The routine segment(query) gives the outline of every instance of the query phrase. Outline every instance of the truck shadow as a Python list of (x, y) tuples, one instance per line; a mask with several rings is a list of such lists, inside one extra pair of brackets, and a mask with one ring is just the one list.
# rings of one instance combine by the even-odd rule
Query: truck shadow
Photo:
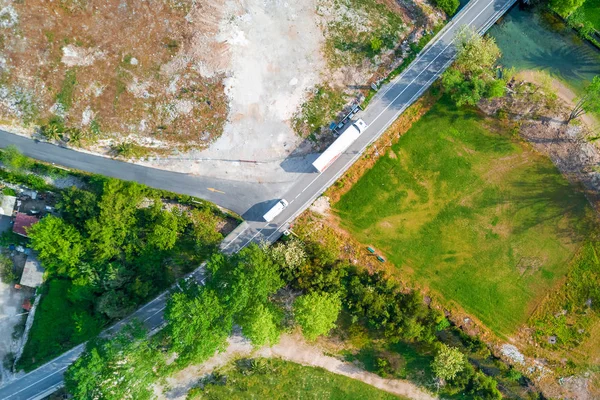
[(292, 153), (285, 159), (280, 163), (280, 167), (286, 172), (291, 173), (312, 173), (316, 171), (312, 164), (318, 157), (321, 154), (315, 153), (306, 155), (296, 154)]
[(246, 211), (242, 216), (244, 220), (253, 222), (262, 221), (264, 222), (263, 215), (277, 203), (281, 199), (273, 199), (261, 202), (255, 204)]

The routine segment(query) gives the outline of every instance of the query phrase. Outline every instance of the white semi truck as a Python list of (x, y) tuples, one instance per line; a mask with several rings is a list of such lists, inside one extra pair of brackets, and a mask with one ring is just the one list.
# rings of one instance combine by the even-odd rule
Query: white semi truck
[(264, 214), (263, 218), (264, 218), (266, 222), (270, 222), (271, 221), (278, 215), (288, 206), (288, 202), (284, 199), (281, 199), (270, 209)]
[(313, 162), (313, 166), (320, 172), (324, 171), (354, 142), (367, 127), (366, 123), (361, 118), (347, 128), (324, 152)]

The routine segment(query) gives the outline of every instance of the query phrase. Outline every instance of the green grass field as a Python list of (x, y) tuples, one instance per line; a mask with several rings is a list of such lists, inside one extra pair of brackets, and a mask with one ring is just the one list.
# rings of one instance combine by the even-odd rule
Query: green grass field
[(595, 29), (600, 31), (600, 0), (586, 0), (582, 6), (585, 15), (585, 19), (591, 22), (595, 28)]
[(331, 373), (323, 369), (303, 366), (295, 363), (272, 359), (258, 359), (260, 367), (250, 369), (245, 367), (241, 369), (235, 365), (219, 372), (227, 379), (216, 384), (208, 384), (202, 389), (194, 389), (188, 394), (188, 399), (295, 399), (368, 400), (406, 399), (388, 393), (351, 378)]
[(351, 232), (364, 244), (374, 246), (388, 258), (407, 278), (442, 295), (446, 303), (456, 303), (501, 335), (507, 335), (524, 322), (541, 299), (567, 272), (569, 261), (580, 246), (588, 230), (591, 211), (584, 196), (570, 185), (548, 159), (512, 137), (512, 132), (501, 131), (499, 121), (484, 118), (474, 111), (458, 110), (443, 98), (395, 144), (334, 207), (340, 216), (344, 227)]

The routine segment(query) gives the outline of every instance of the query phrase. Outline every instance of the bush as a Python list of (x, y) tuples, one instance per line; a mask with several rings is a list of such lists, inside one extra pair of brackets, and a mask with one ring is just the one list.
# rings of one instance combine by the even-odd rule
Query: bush
[(15, 281), (16, 281), (17, 277), (16, 273), (14, 271), (14, 265), (11, 259), (5, 256), (0, 254), (0, 278), (3, 283), (10, 284)]
[(33, 160), (29, 158), (22, 154), (16, 146), (12, 145), (4, 149), (1, 154), (0, 160), (4, 165), (7, 168), (12, 171), (24, 172), (30, 169), (33, 164)]
[(460, 4), (459, 0), (436, 0), (436, 5), (441, 9), (449, 16), (453, 16), (456, 12)]

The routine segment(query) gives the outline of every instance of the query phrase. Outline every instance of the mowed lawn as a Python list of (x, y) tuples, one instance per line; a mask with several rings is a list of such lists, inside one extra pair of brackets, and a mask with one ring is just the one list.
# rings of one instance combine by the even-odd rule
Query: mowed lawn
[(443, 98), (395, 144), (334, 207), (341, 218), (342, 225), (364, 244), (373, 246), (416, 283), (442, 295), (446, 302), (454, 302), (479, 319), (500, 335), (508, 335), (524, 322), (541, 299), (567, 272), (569, 261), (581, 245), (592, 221), (591, 210), (584, 196), (564, 179), (548, 158), (538, 154), (507, 132), (503, 132), (499, 122), (468, 110), (458, 110)]

